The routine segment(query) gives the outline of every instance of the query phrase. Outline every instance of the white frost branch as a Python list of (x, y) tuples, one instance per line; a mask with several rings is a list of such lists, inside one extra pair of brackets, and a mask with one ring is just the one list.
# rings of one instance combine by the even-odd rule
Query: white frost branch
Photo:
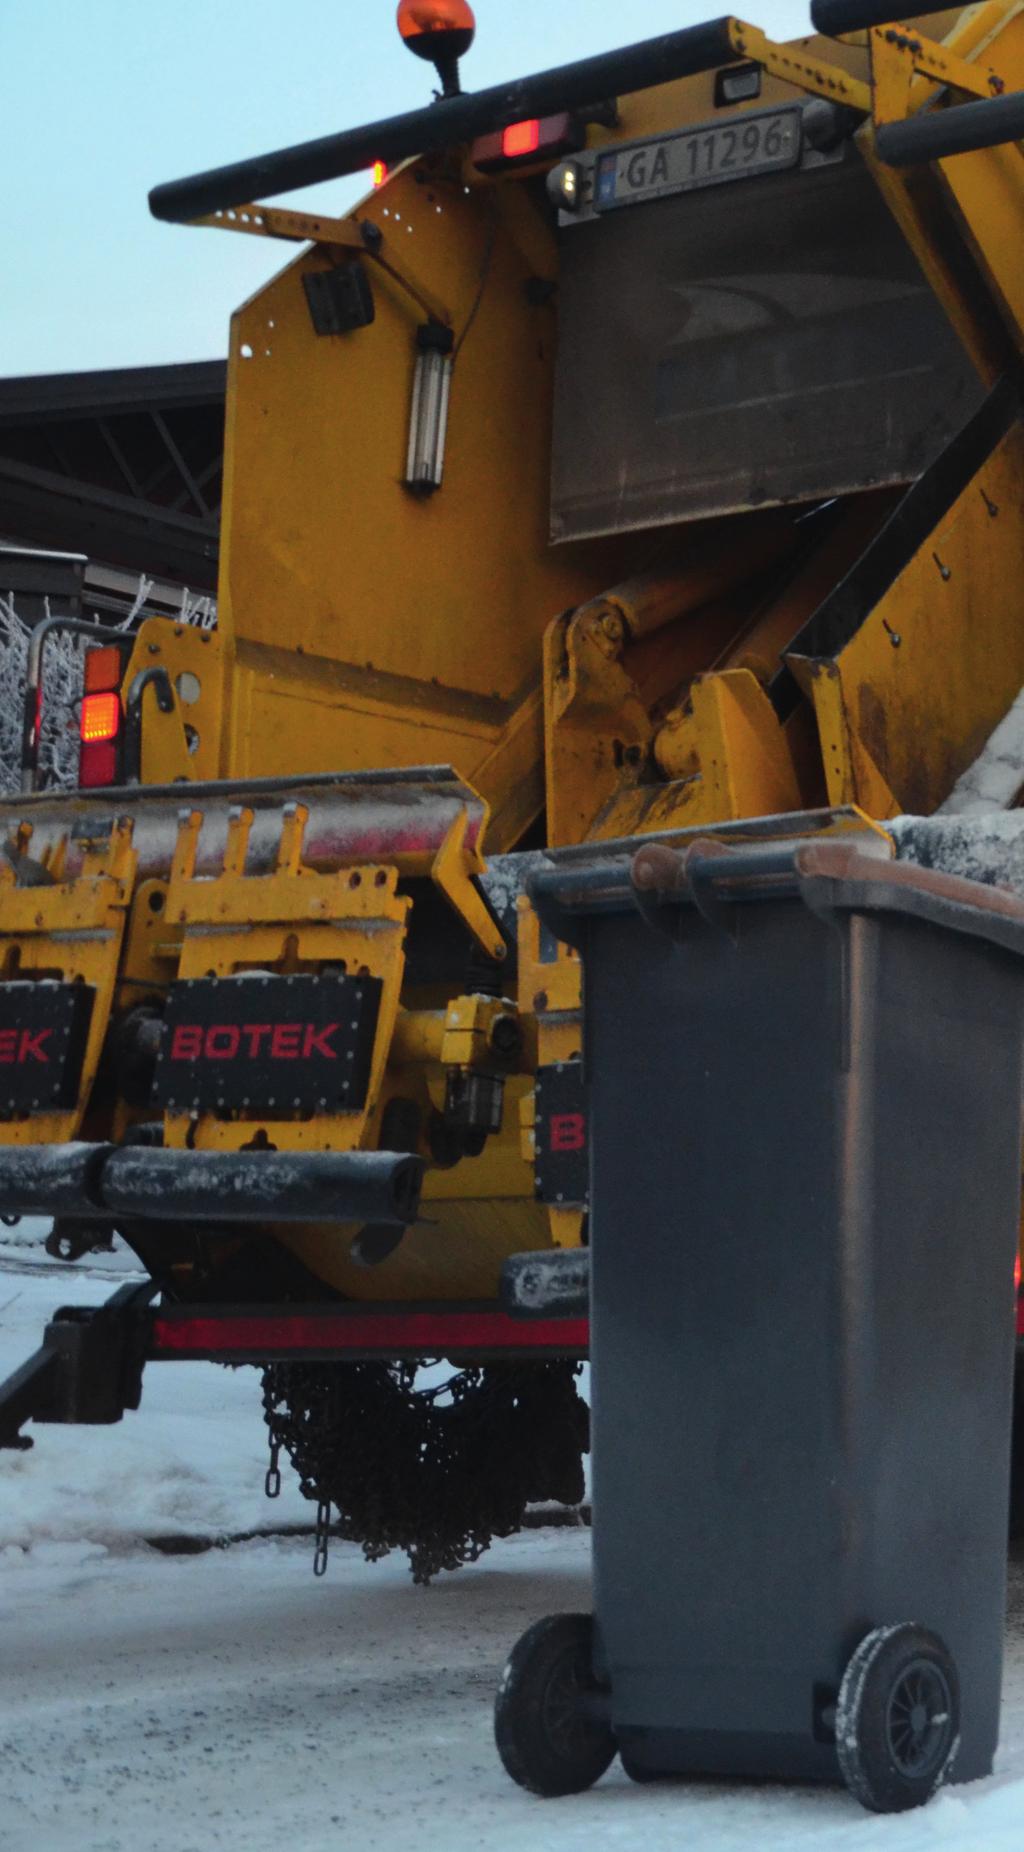
[[(45, 648), (43, 670), (42, 728), (39, 749), (39, 777), (42, 785), (74, 786), (78, 779), (78, 706), (82, 690), (83, 647), (89, 640), (59, 632), (51, 636)], [(0, 592), (0, 795), (12, 795), (20, 789), (20, 757), (30, 626), (17, 612), (13, 594)]]

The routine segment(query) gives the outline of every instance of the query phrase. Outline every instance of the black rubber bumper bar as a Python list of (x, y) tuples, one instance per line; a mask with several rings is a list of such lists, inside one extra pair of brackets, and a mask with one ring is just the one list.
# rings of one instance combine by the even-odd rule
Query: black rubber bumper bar
[(885, 164), (897, 167), (912, 166), (1024, 139), (1024, 92), (1016, 91), (999, 96), (956, 105), (881, 126), (876, 131), (876, 154)]
[(417, 1217), (424, 1162), (416, 1156), (383, 1152), (195, 1151), (77, 1144), (8, 1148), (0, 1157), (0, 1214), (108, 1218), (116, 1223), (142, 1220), (206, 1222), (359, 1222), (409, 1224)]
[(513, 1255), (504, 1262), (501, 1277), (501, 1298), (504, 1309), (515, 1319), (542, 1320), (554, 1317), (586, 1317), (589, 1307), (590, 1257), (587, 1248), (557, 1248)]
[(463, 143), (517, 121), (597, 104), (613, 96), (636, 92), (737, 61), (729, 36), (730, 17), (726, 16), (626, 47), (470, 94), (440, 99), (427, 107), (154, 187), (149, 196), (150, 209), (156, 218), (179, 223), (310, 185), (357, 173), (380, 161), (392, 165), (407, 158)]
[(899, 10), (892, 0), (813, 0), (810, 9), (811, 19), (816, 31), (826, 36), (835, 37), (891, 23), (903, 23), (910, 14), (916, 19), (950, 9), (922, 9), (915, 5)]

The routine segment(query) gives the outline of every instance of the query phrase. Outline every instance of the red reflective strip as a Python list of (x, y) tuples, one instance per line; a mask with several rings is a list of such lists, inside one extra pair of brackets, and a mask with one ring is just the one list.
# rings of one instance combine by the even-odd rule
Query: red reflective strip
[(153, 1329), (153, 1352), (198, 1352), (215, 1354), (314, 1349), (404, 1351), (425, 1355), (447, 1354), (450, 1349), (531, 1349), (586, 1350), (589, 1342), (589, 1320), (582, 1318), (519, 1321), (499, 1312), (398, 1312), (314, 1316), (258, 1315), (166, 1319), (157, 1315)]
[(114, 784), (117, 780), (118, 770), (117, 746), (115, 741), (102, 741), (97, 743), (81, 743), (79, 758), (79, 788), (84, 789), (98, 788)]

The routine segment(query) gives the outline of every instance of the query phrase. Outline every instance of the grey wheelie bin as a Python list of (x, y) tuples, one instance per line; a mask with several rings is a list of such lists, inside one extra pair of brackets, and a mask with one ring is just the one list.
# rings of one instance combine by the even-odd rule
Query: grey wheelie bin
[(508, 1772), (540, 1794), (575, 1792), (596, 1780), (617, 1752), (635, 1780), (679, 1774), (844, 1781), (866, 1807), (889, 1812), (923, 1803), (944, 1779), (970, 1780), (990, 1771), (998, 1733), (1004, 1616), (1015, 1260), (1020, 1194), (1024, 906), (1006, 893), (878, 859), (863, 839), (745, 848), (646, 846), (618, 865), (544, 872), (531, 888), (547, 928), (583, 951), (584, 1059), (590, 1118), (594, 1613), (540, 1620), (513, 1649), (497, 1700), (496, 1739)]

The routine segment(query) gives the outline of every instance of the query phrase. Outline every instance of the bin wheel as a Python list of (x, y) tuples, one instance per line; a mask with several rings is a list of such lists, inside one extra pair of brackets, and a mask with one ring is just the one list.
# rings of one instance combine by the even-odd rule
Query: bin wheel
[(924, 1804), (947, 1777), (959, 1746), (960, 1712), (959, 1681), (953, 1656), (938, 1635), (919, 1625), (902, 1624), (874, 1629), (860, 1644), (847, 1666), (838, 1698), (835, 1729), (838, 1758), (846, 1785), (865, 1808), (878, 1813), (901, 1812)]
[(580, 1792), (592, 1786), (608, 1768), (617, 1749), (610, 1725), (585, 1704), (601, 1691), (592, 1672), (593, 1620), (588, 1614), (562, 1614), (543, 1619), (527, 1630), (514, 1647), (503, 1672), (495, 1705), (495, 1738), (501, 1760), (512, 1779), (531, 1792), (548, 1797)]

